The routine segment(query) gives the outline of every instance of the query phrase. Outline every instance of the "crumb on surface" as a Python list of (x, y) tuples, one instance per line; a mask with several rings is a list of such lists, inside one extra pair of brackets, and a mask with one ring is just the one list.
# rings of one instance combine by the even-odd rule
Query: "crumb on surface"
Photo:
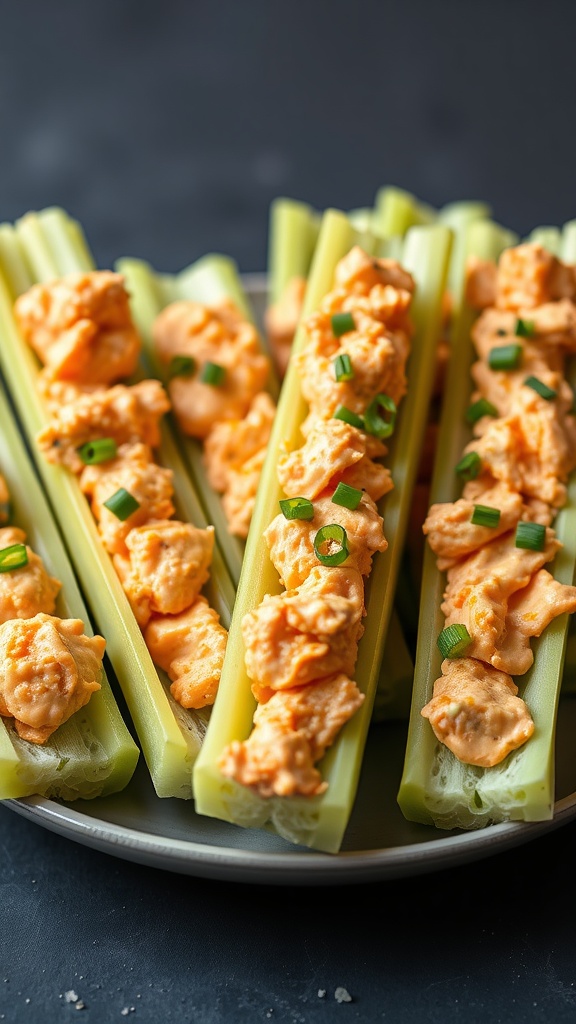
[(347, 1002), (352, 1002), (352, 998), (346, 988), (340, 986), (335, 989), (334, 996), (335, 1000), (340, 1003)]

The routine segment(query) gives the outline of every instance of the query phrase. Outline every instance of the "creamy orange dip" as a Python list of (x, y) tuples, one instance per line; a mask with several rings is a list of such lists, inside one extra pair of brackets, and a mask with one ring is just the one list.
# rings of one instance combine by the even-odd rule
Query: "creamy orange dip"
[[(565, 377), (565, 360), (576, 352), (576, 268), (563, 264), (538, 244), (524, 244), (504, 251), (497, 263), (470, 261), (467, 278), (467, 294), (470, 304), (481, 311), (471, 332), (477, 358), (471, 370), (475, 387), (471, 403), (482, 402), (465, 455), (474, 460), (474, 469), (457, 502), (432, 505), (423, 528), (440, 570), (448, 572), (442, 607), (446, 626), (466, 627), (470, 640), (461, 657), (447, 657), (442, 664), (442, 675), (435, 683), (432, 698), (420, 713), (429, 720), (436, 736), (463, 762), (484, 767), (494, 766), (529, 739), (535, 729), (532, 717), (512, 678), (524, 674), (534, 662), (530, 639), (539, 636), (555, 616), (576, 611), (576, 587), (559, 584), (546, 568), (561, 546), (553, 529), (554, 517), (565, 502), (567, 477), (576, 466), (576, 423), (573, 392)], [(534, 524), (538, 540), (534, 548), (517, 544), (518, 523)], [(490, 523), (472, 521), (478, 506), (488, 508)]]
[[(51, 418), (36, 440), (47, 461), (64, 465), (78, 477), (80, 487), (89, 502), (105, 549), (109, 554), (155, 663), (172, 679), (171, 693), (184, 707), (199, 708), (214, 702), (228, 636), (215, 611), (204, 614), (205, 599), (200, 592), (209, 577), (214, 541), (214, 527), (202, 529), (174, 518), (172, 471), (158, 464), (155, 453), (161, 442), (161, 420), (171, 405), (163, 386), (157, 380), (144, 380), (130, 386), (121, 380), (136, 370), (141, 344), (130, 315), (129, 300), (122, 276), (105, 271), (71, 275), (46, 284), (36, 285), (16, 301), (15, 314), (23, 335), (44, 364), (38, 378), (38, 387)], [(104, 440), (113, 445), (105, 460), (86, 464), (83, 447)], [(130, 504), (119, 514), (112, 498), (127, 494)], [(195, 685), (189, 684), (192, 666)]]
[[(390, 433), (381, 419), (379, 432), (371, 416), (375, 408), (395, 411), (407, 388), (405, 369), (413, 331), (409, 312), (415, 281), (396, 261), (373, 259), (356, 246), (337, 265), (333, 288), (303, 325), (307, 341), (294, 359), (309, 413), (301, 428), (303, 444), (295, 450), (284, 444), (277, 465), (278, 479), (286, 499), (307, 500), (307, 517), (287, 518), (282, 510), (266, 529), (265, 538), (283, 590), (279, 595), (267, 595), (259, 606), (245, 616), (242, 623), (246, 667), (257, 703), (252, 732), (245, 742), (235, 741), (221, 753), (220, 771), (263, 797), (322, 794), (327, 785), (316, 765), (365, 699), (353, 678), (366, 609), (364, 588), (376, 553), (387, 550), (383, 519), (376, 503), (394, 484), (382, 461), (388, 450), (380, 435)], [(348, 500), (343, 504), (340, 497), (343, 485)], [(336, 539), (344, 537), (345, 549)]]

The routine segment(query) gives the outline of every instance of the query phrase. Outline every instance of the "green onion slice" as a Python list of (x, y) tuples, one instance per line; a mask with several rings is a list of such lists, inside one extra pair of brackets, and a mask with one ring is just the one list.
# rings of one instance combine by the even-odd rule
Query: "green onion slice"
[[(323, 565), (330, 566), (337, 566), (344, 562), (347, 558), (349, 554), (346, 530), (338, 524), (330, 524), (321, 528), (317, 533), (314, 539), (314, 550), (317, 558)], [(339, 545), (334, 551), (334, 544)]]
[(349, 485), (344, 482), (340, 481), (337, 486), (331, 500), (334, 503), (347, 508), (354, 511), (358, 506), (362, 497), (362, 490), (356, 488)]
[(331, 325), (334, 336), (339, 337), (355, 329), (355, 322), (353, 316), (350, 312), (335, 313), (331, 317)]
[(512, 343), (507, 345), (493, 347), (489, 354), (488, 363), (491, 369), (496, 370), (512, 370), (518, 367), (522, 357), (522, 346), (517, 343)]
[(339, 405), (336, 409), (333, 415), (333, 418), (339, 419), (361, 430), (365, 429), (364, 421), (361, 416), (357, 415), (353, 411), (342, 405)]
[(456, 474), (457, 472), (462, 479), (468, 481), (476, 478), (480, 473), (482, 464), (480, 456), (477, 452), (472, 451), (465, 454), (455, 467)]
[(106, 508), (116, 516), (119, 520), (124, 521), (140, 508), (140, 504), (134, 496), (124, 488), (120, 488), (108, 499), (103, 503)]
[(354, 372), (349, 354), (345, 353), (337, 355), (333, 362), (336, 382), (348, 381), (354, 378)]
[(192, 356), (184, 355), (176, 355), (171, 359), (167, 373), (169, 380), (178, 376), (189, 376), (195, 372), (196, 366), (196, 361)]
[(444, 628), (437, 638), (437, 645), (443, 658), (455, 658), (463, 656), (472, 642), (472, 639), (466, 626), (460, 623), (456, 623)]
[(311, 520), (314, 515), (314, 508), (312, 502), (305, 498), (301, 497), (292, 497), (294, 498), (282, 499), (279, 502), (282, 513), (287, 520)]
[(480, 398), (469, 406), (465, 416), (468, 423), (473, 424), (475, 423), (484, 416), (489, 416), (496, 417), (498, 413), (497, 409), (491, 402), (484, 398)]
[(475, 504), (471, 519), (471, 524), (487, 527), (494, 528), (499, 525), (501, 514), (501, 510), (496, 508), (480, 504)]
[(546, 536), (546, 528), (543, 524), (527, 521), (520, 521), (517, 526), (515, 537), (515, 546), (519, 548), (528, 549), (534, 551), (541, 551), (544, 549)]
[(516, 336), (527, 338), (532, 337), (535, 331), (535, 325), (533, 321), (524, 320), (519, 317), (516, 321), (514, 332)]
[(213, 386), (220, 386), (224, 381), (226, 374), (226, 369), (222, 365), (208, 361), (204, 365), (201, 372), (200, 379), (201, 382)]
[(0, 550), (0, 572), (6, 572), (21, 568), (28, 564), (28, 558), (26, 545), (21, 543), (15, 543)]
[(117, 454), (117, 446), (116, 441), (112, 438), (101, 438), (84, 444), (77, 449), (79, 455), (84, 464), (89, 465), (99, 464), (115, 458)]
[(544, 382), (533, 376), (529, 376), (523, 381), (524, 385), (529, 387), (538, 393), (545, 400), (550, 401), (556, 398), (557, 392), (553, 389), (547, 386)]
[[(366, 431), (381, 440), (391, 435), (394, 430), (397, 412), (396, 404), (392, 398), (386, 394), (380, 393), (372, 400), (366, 410), (364, 418)], [(388, 414), (386, 418), (380, 414), (380, 408)]]

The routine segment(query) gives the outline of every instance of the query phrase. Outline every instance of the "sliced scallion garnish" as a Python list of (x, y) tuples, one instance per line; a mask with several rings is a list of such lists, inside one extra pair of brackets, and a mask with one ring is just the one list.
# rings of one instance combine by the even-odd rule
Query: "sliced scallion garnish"
[(444, 628), (437, 638), (437, 645), (443, 658), (455, 658), (463, 656), (472, 642), (472, 639), (466, 626), (460, 623), (456, 623)]
[(282, 513), (287, 520), (311, 520), (314, 515), (314, 508), (312, 502), (305, 498), (301, 497), (292, 497), (294, 498), (281, 499), (279, 503)]
[(489, 354), (488, 361), (489, 367), (493, 370), (512, 370), (517, 368), (521, 360), (523, 350), (521, 345), (517, 343), (513, 343), (506, 345), (493, 347)]
[(515, 547), (536, 551), (543, 551), (546, 537), (546, 528), (543, 524), (522, 520), (517, 525), (515, 537)]
[[(330, 524), (321, 528), (317, 533), (314, 539), (314, 550), (317, 558), (323, 565), (330, 566), (337, 566), (344, 562), (347, 558), (349, 554), (346, 530), (338, 524)], [(334, 551), (334, 544), (339, 545)]]
[(222, 365), (208, 361), (204, 364), (200, 376), (200, 382), (216, 387), (222, 384), (226, 375), (226, 369)]
[(194, 373), (196, 366), (196, 361), (192, 356), (184, 355), (176, 355), (171, 360), (168, 368), (167, 375), (169, 380), (178, 376), (189, 376)]
[(28, 563), (28, 558), (26, 545), (21, 543), (15, 543), (0, 550), (0, 572), (6, 572), (25, 567)]
[(364, 421), (361, 416), (358, 415), (351, 410), (344, 406), (338, 406), (333, 414), (333, 418), (339, 419), (361, 430), (365, 429)]
[(462, 459), (458, 463), (455, 468), (456, 473), (463, 479), (467, 481), (475, 479), (480, 474), (482, 463), (479, 455), (476, 451), (471, 451), (464, 455)]
[(535, 331), (535, 325), (533, 321), (524, 320), (521, 318), (517, 318), (514, 331), (515, 336), (527, 338), (532, 337)]
[(493, 507), (475, 503), (473, 512), (470, 520), (473, 525), (494, 528), (499, 525), (501, 514), (501, 510)]
[(337, 486), (331, 500), (334, 503), (347, 508), (354, 511), (358, 506), (362, 497), (362, 490), (356, 488), (349, 485), (342, 481), (340, 481)]
[(140, 508), (140, 504), (134, 496), (124, 488), (120, 488), (108, 499), (103, 503), (106, 508), (116, 516), (120, 521), (124, 521)]
[(524, 385), (529, 387), (539, 394), (543, 399), (550, 401), (556, 398), (557, 392), (545, 384), (544, 382), (533, 376), (529, 376), (523, 381)]
[(468, 423), (473, 424), (475, 423), (484, 416), (490, 416), (494, 417), (498, 415), (498, 412), (496, 408), (491, 402), (484, 398), (480, 398), (469, 406), (465, 416)]
[(331, 323), (332, 331), (335, 337), (340, 337), (344, 334), (349, 332), (355, 329), (355, 322), (353, 316), (350, 312), (342, 312), (331, 315)]
[(354, 372), (349, 354), (345, 353), (341, 353), (333, 360), (335, 378), (337, 382), (343, 382), (348, 381), (354, 378)]
[(78, 454), (85, 465), (93, 465), (105, 462), (115, 458), (117, 454), (117, 446), (116, 441), (112, 438), (101, 438), (84, 444), (77, 449)]
[[(392, 398), (386, 394), (380, 393), (374, 397), (366, 409), (364, 417), (365, 427), (366, 431), (381, 440), (390, 436), (394, 430), (397, 412), (396, 404)], [(381, 409), (387, 414), (387, 418), (379, 413)]]

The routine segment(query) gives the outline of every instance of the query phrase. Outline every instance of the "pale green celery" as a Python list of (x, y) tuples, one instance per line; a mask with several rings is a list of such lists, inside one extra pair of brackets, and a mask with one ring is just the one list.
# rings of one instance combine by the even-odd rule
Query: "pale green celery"
[[(360, 642), (356, 678), (366, 700), (341, 733), (319, 766), (329, 787), (323, 795), (314, 798), (298, 797), (265, 799), (221, 775), (217, 764), (225, 747), (234, 740), (245, 740), (250, 733), (255, 705), (245, 668), (241, 624), (245, 614), (259, 605), (265, 595), (282, 592), (263, 534), (276, 515), (281, 494), (275, 469), (281, 446), (296, 448), (301, 443), (300, 426), (307, 413), (295, 365), (288, 366), (271, 435), (248, 540), (217, 700), (193, 776), (197, 812), (248, 827), (269, 827), (291, 842), (329, 852), (339, 851), (355, 797), (385, 639), (393, 605), (396, 576), (404, 538), (418, 454), (426, 420), (442, 294), (448, 262), (450, 232), (444, 226), (428, 228), (414, 228), (407, 236), (403, 257), (417, 281), (414, 315), (416, 330), (409, 367), (409, 387), (399, 411), (398, 426), (390, 448), (389, 465), (396, 485), (381, 505), (389, 545), (386, 552), (376, 555), (366, 589), (367, 609), (365, 633)], [(313, 311), (332, 286), (336, 264), (358, 240), (348, 217), (340, 211), (327, 210), (323, 216), (304, 301), (303, 318)], [(305, 333), (301, 326), (293, 343), (297, 352), (305, 342)]]
[[(23, 341), (13, 315), (13, 301), (18, 293), (15, 282), (24, 283), (23, 266), (30, 268), (30, 285), (40, 278), (49, 279), (60, 274), (58, 261), (43, 232), (41, 223), (35, 214), (18, 221), (17, 231), (7, 225), (0, 227), (2, 242), (0, 273), (3, 277), (0, 289), (0, 361), (22, 424), (55, 514), (59, 521), (81, 584), (90, 601), (98, 627), (107, 642), (107, 653), (125, 698), (158, 796), (192, 797), (192, 765), (203, 738), (209, 711), (184, 711), (169, 694), (169, 678), (154, 665), (109, 555), (104, 549), (90, 507), (79, 487), (76, 477), (63, 467), (50, 464), (38, 451), (35, 442), (36, 435), (49, 422), (49, 414), (40, 397), (30, 400), (35, 391), (39, 364), (31, 350)], [(189, 482), (183, 469), (175, 480), (175, 504), (181, 508), (189, 506)], [(225, 626), (234, 600), (234, 589), (229, 581), (228, 595), (221, 606)], [(72, 228), (68, 236), (72, 245), (78, 244), (78, 233)], [(64, 229), (60, 237), (64, 248), (66, 233)]]
[(269, 216), (268, 255), (267, 259), (269, 299), (272, 304), (279, 301), (289, 282), (296, 277), (307, 278), (318, 233), (319, 215), (310, 205), (287, 197), (278, 197), (271, 203)]
[(375, 198), (373, 218), (373, 231), (384, 240), (398, 236), (403, 237), (410, 227), (427, 222), (433, 222), (433, 216), (431, 208), (427, 207), (408, 191), (391, 186), (384, 186), (378, 190)]
[[(86, 799), (120, 791), (127, 785), (136, 767), (139, 751), (122, 718), (107, 677), (103, 669), (100, 690), (93, 694), (88, 704), (57, 729), (45, 744), (39, 745), (20, 739), (9, 719), (0, 719), (0, 799), (17, 798), (33, 794), (69, 800)], [(83, 620), (85, 635), (93, 635), (90, 621), (62, 540), (20, 434), (15, 424), (6, 394), (0, 384), (0, 472), (6, 481), (10, 496), (10, 524), (24, 530), (28, 544), (42, 560), (49, 574), (56, 577), (62, 585), (53, 614), (63, 619), (76, 618)]]
[[(465, 270), (463, 254), (466, 241), (466, 231), (469, 224), (476, 220), (482, 220), (491, 217), (491, 209), (487, 204), (480, 201), (457, 201), (446, 205), (438, 211), (438, 220), (453, 229), (454, 235), (453, 245), (448, 277), (448, 290), (452, 298), (453, 303), (458, 301), (463, 294), (462, 277)], [(452, 315), (457, 316), (459, 311), (453, 307)]]
[[(438, 571), (431, 548), (425, 550), (413, 694), (404, 766), (398, 794), (399, 805), (406, 819), (429, 824), (442, 829), (473, 829), (506, 820), (548, 820), (554, 812), (554, 741), (557, 704), (561, 681), (568, 616), (557, 617), (538, 640), (533, 641), (534, 663), (530, 671), (516, 681), (536, 723), (533, 737), (498, 765), (485, 769), (464, 764), (436, 739), (428, 721), (419, 713), (432, 696), (434, 680), (440, 676), (441, 659), (436, 640), (445, 623), (440, 609), (446, 576)], [(456, 501), (462, 489), (453, 470), (472, 434), (464, 419), (471, 392), (470, 366), (474, 356), (469, 332), (475, 316), (473, 312), (463, 301), (453, 329), (453, 353), (448, 372), (430, 503)], [(564, 546), (555, 559), (553, 571), (555, 578), (564, 583), (572, 583), (576, 558), (576, 479), (570, 483), (568, 503), (555, 520), (555, 529)], [(510, 234), (489, 220), (470, 223), (465, 254), (493, 260), (510, 244)]]
[(555, 255), (561, 257), (562, 238), (560, 229), (554, 226), (544, 225), (533, 229), (527, 237), (526, 241), (540, 244)]

